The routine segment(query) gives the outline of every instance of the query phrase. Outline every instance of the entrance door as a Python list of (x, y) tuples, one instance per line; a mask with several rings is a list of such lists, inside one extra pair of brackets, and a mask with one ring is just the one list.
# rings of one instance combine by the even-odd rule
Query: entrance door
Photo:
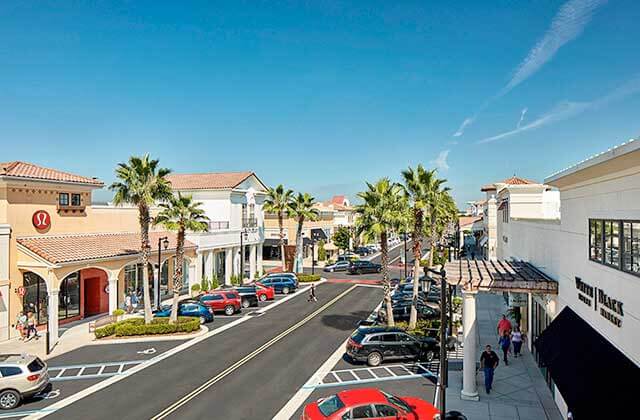
[(101, 282), (99, 277), (93, 277), (89, 278), (84, 278), (84, 315), (87, 316), (97, 314), (101, 312)]

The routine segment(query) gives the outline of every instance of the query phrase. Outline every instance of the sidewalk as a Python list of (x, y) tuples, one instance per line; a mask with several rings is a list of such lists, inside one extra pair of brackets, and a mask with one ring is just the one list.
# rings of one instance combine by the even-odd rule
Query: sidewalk
[[(469, 420), (560, 420), (562, 417), (553, 399), (552, 394), (543, 378), (535, 361), (525, 345), (522, 356), (516, 359), (511, 357), (507, 367), (502, 360), (495, 372), (492, 394), (485, 394), (483, 372), (478, 372), (476, 377), (480, 401), (461, 400), (460, 393), (462, 386), (462, 371), (449, 371), (449, 385), (447, 389), (447, 410), (458, 410), (465, 414)], [(477, 317), (479, 336), (477, 361), (485, 345), (490, 344), (501, 358), (501, 351), (498, 352), (496, 327), (499, 319), (506, 309), (502, 295), (479, 293), (477, 297)]]

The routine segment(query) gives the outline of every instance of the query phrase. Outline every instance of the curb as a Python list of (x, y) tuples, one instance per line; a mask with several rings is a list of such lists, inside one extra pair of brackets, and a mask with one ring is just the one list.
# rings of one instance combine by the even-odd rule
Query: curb
[(195, 338), (205, 334), (209, 331), (208, 327), (201, 325), (199, 331), (191, 334), (175, 335), (156, 335), (149, 337), (124, 338), (101, 340), (95, 338), (86, 345), (96, 345), (119, 344), (165, 341), (176, 341), (187, 340)]

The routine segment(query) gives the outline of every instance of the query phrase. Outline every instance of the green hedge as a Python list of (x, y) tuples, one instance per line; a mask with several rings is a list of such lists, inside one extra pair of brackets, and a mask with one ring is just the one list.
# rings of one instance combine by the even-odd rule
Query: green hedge
[(298, 274), (297, 277), (299, 281), (304, 283), (307, 282), (314, 282), (319, 281), (321, 277), (320, 275), (313, 274)]
[(438, 334), (437, 330), (440, 326), (440, 320), (426, 320), (422, 319), (417, 321), (416, 329), (412, 330), (408, 330), (408, 322), (396, 322), (395, 326), (404, 330), (415, 336), (433, 336)]
[(200, 328), (200, 322), (199, 318), (189, 317), (179, 317), (177, 324), (169, 324), (169, 318), (153, 318), (150, 324), (145, 324), (143, 318), (133, 318), (110, 324), (95, 330), (95, 334), (96, 338), (101, 338), (114, 335), (118, 337), (124, 336), (147, 335), (169, 334), (182, 332), (186, 333), (196, 331)]

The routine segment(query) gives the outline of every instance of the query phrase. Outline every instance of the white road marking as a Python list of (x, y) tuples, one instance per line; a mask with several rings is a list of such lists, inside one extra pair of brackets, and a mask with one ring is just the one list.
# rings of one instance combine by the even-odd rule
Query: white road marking
[(156, 353), (156, 349), (152, 347), (153, 348), (149, 348), (141, 351), (136, 352), (139, 354), (142, 354), (147, 355), (154, 354)]

